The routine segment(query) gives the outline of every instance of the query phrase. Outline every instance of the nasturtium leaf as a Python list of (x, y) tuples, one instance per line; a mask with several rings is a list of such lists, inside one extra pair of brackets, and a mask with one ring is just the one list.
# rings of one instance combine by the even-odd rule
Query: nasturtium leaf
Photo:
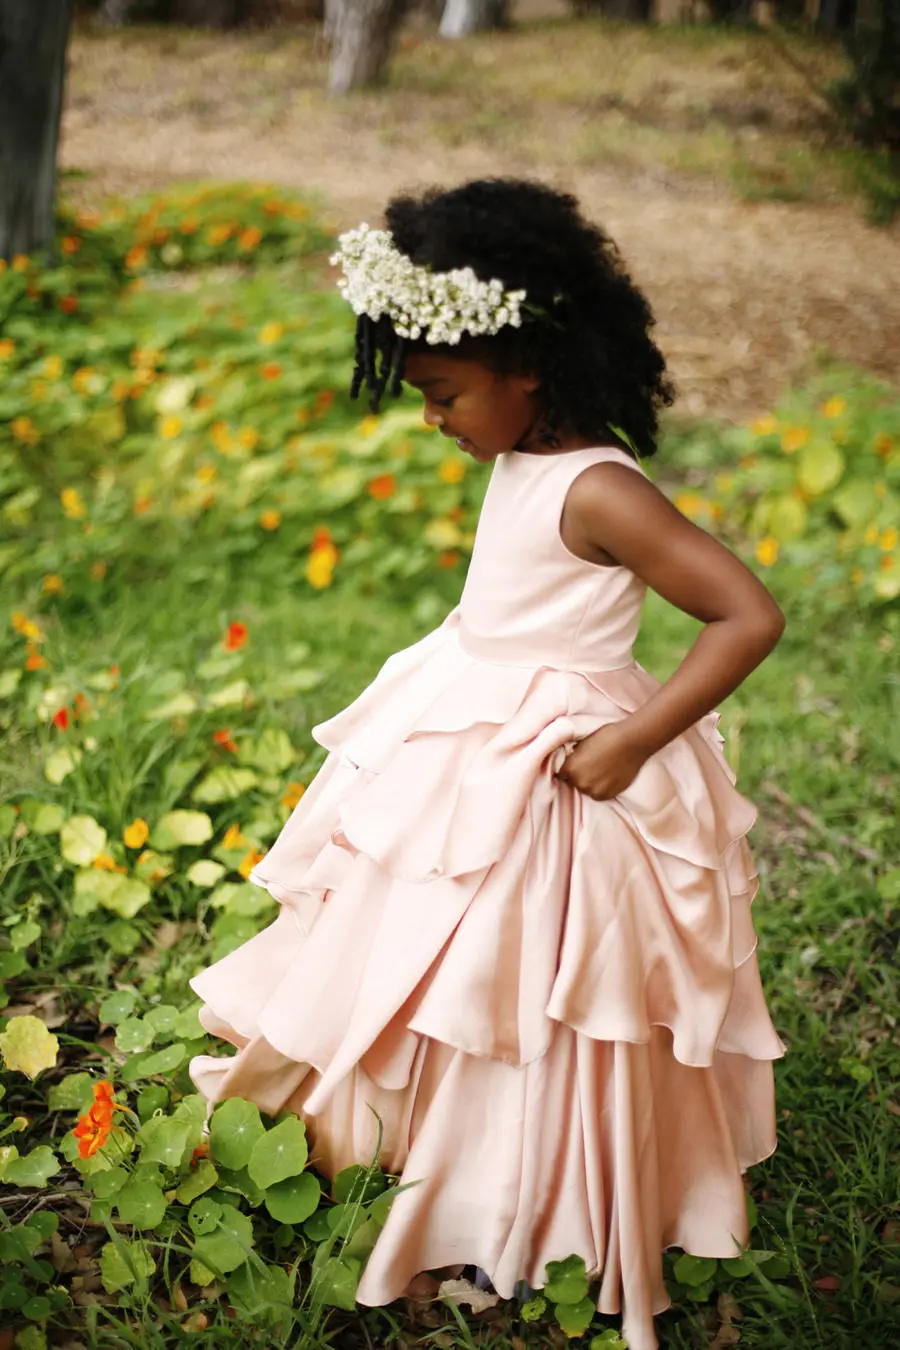
[(86, 815), (73, 815), (64, 824), (60, 833), (61, 841), (60, 850), (63, 857), (68, 861), (79, 867), (91, 867), (96, 856), (103, 851), (107, 840), (107, 832), (93, 817)]
[(176, 1043), (158, 1051), (144, 1052), (125, 1062), (121, 1071), (122, 1080), (130, 1083), (143, 1078), (172, 1073), (182, 1065), (186, 1054), (185, 1046), (181, 1043)]
[(66, 1075), (63, 1079), (49, 1088), (47, 1100), (49, 1109), (53, 1111), (76, 1111), (83, 1114), (92, 1104), (94, 1094), (94, 1078), (87, 1072), (81, 1071)]
[(169, 1004), (161, 1004), (152, 1008), (145, 1015), (143, 1020), (152, 1027), (158, 1038), (167, 1038), (173, 1032), (180, 1012), (176, 1006)]
[(876, 890), (880, 899), (890, 903), (900, 900), (900, 868), (891, 868), (880, 877), (876, 884)]
[(0, 1261), (5, 1266), (15, 1261), (25, 1261), (31, 1257), (44, 1240), (40, 1232), (33, 1228), (24, 1224), (18, 1224), (6, 1232), (0, 1232)]
[(208, 693), (204, 700), (205, 707), (212, 710), (237, 705), (243, 705), (251, 693), (251, 688), (246, 679), (239, 679), (226, 686)]
[(175, 861), (172, 853), (162, 853), (150, 848), (143, 850), (133, 864), (133, 870), (135, 877), (153, 887), (172, 874), (175, 869)]
[(4, 1180), (6, 1184), (16, 1186), (31, 1186), (41, 1188), (45, 1186), (49, 1178), (60, 1171), (60, 1163), (49, 1146), (42, 1145), (31, 1150), (27, 1155), (17, 1157), (9, 1162), (4, 1171)]
[(0, 700), (10, 699), (20, 684), (23, 672), (20, 668), (8, 668), (0, 672)]
[(359, 1203), (366, 1203), (374, 1199), (385, 1191), (387, 1182), (383, 1172), (376, 1167), (369, 1176), (367, 1167), (356, 1164), (341, 1170), (335, 1175), (332, 1186), (332, 1196), (336, 1203), (341, 1204), (350, 1202)]
[(185, 873), (186, 879), (192, 884), (200, 888), (207, 888), (215, 885), (225, 873), (226, 869), (222, 864), (211, 859), (201, 859), (190, 866)]
[(270, 1215), (279, 1222), (290, 1224), (301, 1224), (311, 1217), (319, 1205), (321, 1194), (321, 1190), (318, 1180), (309, 1171), (296, 1176), (292, 1176), (267, 1187), (265, 1193), (265, 1205)]
[(116, 1199), (116, 1207), (122, 1221), (140, 1229), (155, 1228), (161, 1221), (166, 1211), (166, 1199), (160, 1187), (149, 1180), (145, 1181), (132, 1178), (118, 1193)]
[(806, 531), (808, 515), (805, 503), (798, 497), (787, 494), (773, 500), (770, 506), (768, 522), (768, 531), (779, 543), (802, 537)]
[(374, 1219), (369, 1218), (356, 1229), (342, 1249), (341, 1256), (357, 1258), (363, 1262), (368, 1260), (381, 1233), (381, 1227)]
[(717, 1267), (717, 1262), (715, 1258), (709, 1258), (699, 1257), (688, 1254), (683, 1254), (676, 1261), (673, 1268), (674, 1277), (682, 1284), (688, 1286), (700, 1286), (706, 1283), (713, 1275)]
[(333, 1235), (328, 1219), (329, 1211), (320, 1209), (315, 1212), (312, 1217), (303, 1224), (303, 1233), (311, 1241), (317, 1243), (324, 1243)]
[(22, 804), (21, 817), (33, 832), (41, 836), (46, 836), (60, 832), (66, 818), (66, 811), (56, 803), (47, 803), (33, 800)]
[(880, 503), (876, 494), (874, 482), (869, 479), (855, 478), (843, 484), (830, 500), (830, 505), (846, 526), (864, 526), (876, 513)]
[[(52, 1308), (50, 1301), (45, 1295), (38, 1295), (30, 1297), (22, 1306), (21, 1313), (27, 1318), (33, 1321), (42, 1321), (50, 1315)], [(46, 1346), (46, 1336), (42, 1331), (38, 1331), (38, 1341), (28, 1337), (32, 1344), (40, 1346), (42, 1336), (44, 1348)], [(20, 1350), (22, 1345), (22, 1336), (18, 1335), (16, 1339)]]
[(144, 1160), (157, 1162), (170, 1169), (177, 1168), (185, 1151), (190, 1131), (190, 1123), (164, 1117), (153, 1117), (142, 1125), (137, 1136), (137, 1141), (141, 1148), (141, 1155)]
[(39, 1210), (32, 1213), (25, 1221), (25, 1227), (37, 1232), (42, 1241), (48, 1241), (53, 1234), (57, 1232), (59, 1227), (59, 1216), (55, 1212), (47, 1210)]
[(199, 846), (213, 837), (214, 832), (211, 819), (206, 813), (187, 810), (175, 810), (163, 815), (157, 823), (152, 835), (153, 846), (160, 849), (172, 849), (184, 846)]
[(16, 978), (28, 968), (27, 958), (20, 952), (12, 951), (0, 952), (0, 979), (6, 980)]
[(5, 837), (11, 834), (18, 824), (18, 815), (13, 809), (12, 805), (5, 803), (0, 806), (0, 837)]
[(223, 1192), (242, 1196), (247, 1199), (251, 1207), (255, 1208), (263, 1203), (265, 1196), (265, 1191), (252, 1180), (246, 1167), (239, 1169), (229, 1169), (219, 1166), (219, 1189)]
[(789, 1257), (781, 1253), (765, 1251), (756, 1251), (752, 1253), (765, 1276), (772, 1280), (779, 1280), (787, 1278), (791, 1272), (791, 1263)]
[(189, 1277), (192, 1283), (201, 1287), (207, 1286), (213, 1283), (216, 1279), (216, 1275), (200, 1262), (196, 1259), (192, 1259), (189, 1269)]
[(814, 439), (803, 448), (799, 456), (797, 471), (798, 481), (803, 490), (812, 497), (818, 497), (837, 484), (843, 474), (845, 467), (845, 459), (843, 453), (833, 442), (823, 439)]
[(305, 1126), (298, 1116), (291, 1116), (281, 1122), (256, 1141), (248, 1162), (248, 1170), (252, 1179), (264, 1189), (301, 1173), (306, 1165), (308, 1154)]
[(205, 1035), (205, 1031), (199, 1019), (199, 1011), (203, 1004), (198, 1001), (184, 1009), (180, 1010), (173, 1029), (173, 1033), (178, 1039), (189, 1040), (196, 1039)]
[(738, 1257), (721, 1259), (721, 1267), (724, 1273), (734, 1278), (743, 1278), (752, 1274), (757, 1265), (749, 1255), (743, 1255)]
[(359, 1205), (338, 1204), (325, 1211), (327, 1222), (330, 1230), (333, 1235), (340, 1238), (350, 1238), (367, 1220), (367, 1211)]
[(258, 776), (254, 769), (235, 767), (225, 764), (217, 767), (200, 782), (191, 794), (191, 799), (200, 804), (214, 804), (233, 800), (243, 795), (258, 783)]
[(154, 1029), (144, 1018), (128, 1017), (117, 1025), (115, 1041), (118, 1049), (127, 1053), (133, 1053), (148, 1049), (154, 1040)]
[(101, 1003), (98, 1012), (100, 1024), (117, 1025), (131, 1016), (137, 1001), (135, 993), (125, 990), (118, 990), (108, 995)]
[(169, 1099), (169, 1093), (166, 1087), (153, 1083), (140, 1091), (137, 1101), (137, 1110), (141, 1121), (147, 1121), (156, 1111), (165, 1107)]
[(259, 1269), (255, 1263), (247, 1262), (228, 1275), (227, 1286), (229, 1299), (243, 1316), (256, 1322), (272, 1323), (292, 1309), (292, 1280), (288, 1272), (278, 1266), (266, 1265), (265, 1269)]
[(592, 1300), (586, 1297), (576, 1303), (564, 1302), (557, 1302), (555, 1309), (556, 1320), (565, 1335), (569, 1338), (579, 1337), (585, 1333), (591, 1324), (596, 1309)]
[(24, 1073), (32, 1080), (42, 1071), (55, 1066), (59, 1048), (58, 1039), (40, 1018), (29, 1014), (10, 1018), (5, 1031), (0, 1036), (0, 1058), (7, 1069)]
[(186, 690), (178, 693), (149, 709), (144, 714), (144, 719), (148, 721), (164, 720), (187, 716), (196, 711), (199, 706), (197, 698)]
[(224, 1275), (246, 1262), (253, 1245), (252, 1218), (231, 1207), (223, 1208), (219, 1224), (214, 1231), (195, 1238), (194, 1247), (195, 1258)]
[(154, 403), (157, 412), (161, 414), (174, 414), (182, 411), (188, 407), (196, 389), (196, 381), (192, 376), (181, 375), (165, 377), (156, 391)]
[(555, 1304), (578, 1304), (587, 1297), (588, 1281), (585, 1263), (582, 1257), (572, 1255), (563, 1261), (547, 1263), (546, 1270), (547, 1282), (543, 1289), (544, 1296)]
[(43, 931), (40, 924), (33, 920), (25, 920), (12, 927), (9, 935), (11, 945), (14, 951), (21, 952), (31, 945), (41, 937)]
[(210, 1146), (214, 1161), (229, 1169), (237, 1171), (247, 1166), (255, 1145), (265, 1134), (265, 1129), (258, 1109), (255, 1104), (240, 1098), (231, 1098), (217, 1105), (212, 1113), (210, 1125)]
[(714, 1290), (715, 1282), (714, 1278), (706, 1281), (700, 1284), (683, 1286), (686, 1291), (684, 1297), (698, 1303), (706, 1303), (710, 1298)]
[(177, 1189), (176, 1197), (180, 1203), (189, 1205), (200, 1196), (204, 1194), (218, 1182), (219, 1176), (216, 1168), (209, 1159), (201, 1158), (196, 1163), (193, 1169)]
[(240, 747), (239, 756), (240, 762), (251, 766), (266, 774), (282, 774), (294, 762), (295, 754), (290, 738), (282, 728), (267, 728), (259, 735)]
[[(312, 1280), (310, 1290), (313, 1303), (338, 1308), (352, 1313), (356, 1306), (356, 1294), (362, 1267), (358, 1259), (331, 1256), (319, 1263), (314, 1260)], [(324, 1252), (325, 1248), (320, 1248), (317, 1257)]]
[(156, 1270), (155, 1262), (146, 1243), (139, 1240), (128, 1241), (120, 1238), (115, 1242), (107, 1242), (100, 1252), (100, 1271), (102, 1283), (107, 1293), (114, 1294), (136, 1281), (143, 1282)]
[(89, 1186), (95, 1196), (101, 1200), (109, 1200), (119, 1193), (129, 1180), (131, 1174), (123, 1166), (115, 1166), (104, 1171), (98, 1172), (90, 1179)]
[(222, 1205), (207, 1195), (203, 1195), (191, 1205), (188, 1215), (188, 1223), (193, 1233), (198, 1236), (212, 1232), (219, 1224), (225, 1211)]
[(83, 758), (83, 752), (77, 747), (63, 746), (50, 754), (44, 764), (44, 777), (53, 785), (60, 785), (75, 769)]
[(545, 1313), (547, 1309), (547, 1301), (539, 1294), (523, 1303), (520, 1309), (520, 1315), (525, 1322), (537, 1322)]
[(99, 906), (127, 920), (135, 916), (152, 898), (151, 890), (145, 882), (121, 873), (95, 869), (79, 871), (75, 878), (73, 911), (78, 917), (94, 912)]
[(883, 571), (878, 573), (873, 584), (873, 588), (879, 599), (890, 600), (900, 597), (900, 566), (891, 571)]
[(627, 1342), (615, 1328), (608, 1328), (600, 1334), (591, 1338), (589, 1345), (589, 1350), (628, 1350)]

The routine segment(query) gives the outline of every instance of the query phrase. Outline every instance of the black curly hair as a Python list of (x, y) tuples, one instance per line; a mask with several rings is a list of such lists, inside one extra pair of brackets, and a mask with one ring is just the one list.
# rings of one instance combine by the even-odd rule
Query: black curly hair
[(482, 362), (499, 373), (527, 372), (541, 377), (545, 423), (551, 442), (561, 428), (590, 439), (622, 438), (642, 457), (655, 453), (659, 409), (675, 400), (662, 355), (649, 334), (655, 322), (649, 303), (627, 274), (615, 245), (599, 226), (583, 218), (577, 199), (536, 180), (488, 177), (450, 189), (430, 188), (418, 197), (405, 193), (390, 199), (384, 219), (396, 247), (416, 263), (440, 272), (469, 265), (481, 280), (499, 278), (507, 289), (525, 289), (527, 306), (538, 307), (540, 315), (523, 314), (522, 327), (505, 326), (493, 336), (464, 335), (457, 346), (443, 348), (397, 336), (387, 315), (374, 322), (364, 313), (357, 320), (354, 374), (350, 394), (356, 399), (364, 381), (375, 413), (386, 390), (395, 397), (401, 393), (406, 356), (413, 351), (440, 352)]

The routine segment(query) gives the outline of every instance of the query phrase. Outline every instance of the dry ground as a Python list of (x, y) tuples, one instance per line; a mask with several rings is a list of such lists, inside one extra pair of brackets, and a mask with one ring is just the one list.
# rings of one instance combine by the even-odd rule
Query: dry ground
[(336, 225), (378, 220), (384, 200), (397, 189), (485, 174), (534, 173), (576, 193), (611, 233), (655, 307), (661, 344), (671, 362), (685, 413), (743, 418), (762, 411), (825, 351), (891, 376), (900, 368), (900, 230), (869, 227), (847, 185), (847, 159), (829, 145), (825, 116), (813, 88), (840, 68), (837, 55), (820, 46), (706, 29), (636, 28), (553, 17), (560, 0), (523, 0), (516, 31), (445, 44), (419, 20), (405, 31), (387, 89), (336, 100), (325, 95), (326, 54), (316, 30), (298, 28), (222, 35), (171, 29), (79, 34), (73, 43), (62, 140), (62, 163), (92, 173), (94, 187), (124, 194), (163, 186), (175, 179), (252, 179), (319, 191)]

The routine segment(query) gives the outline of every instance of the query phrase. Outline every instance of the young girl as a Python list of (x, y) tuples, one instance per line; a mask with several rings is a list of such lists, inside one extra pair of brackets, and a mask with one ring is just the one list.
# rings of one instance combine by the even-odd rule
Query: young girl
[[(649, 334), (654, 318), (602, 230), (582, 218), (575, 199), (535, 182), (496, 179), (390, 202), (385, 232), (363, 227), (342, 237), (343, 288), (358, 316), (354, 397), (365, 379), (374, 405), (407, 382), (424, 394), (425, 420), (491, 472), (462, 599), (436, 630), (392, 656), (353, 704), (311, 731), (330, 754), (252, 878), (282, 904), (272, 926), (193, 980), (207, 1029), (238, 1046), (236, 1056), (195, 1058), (192, 1078), (209, 1100), (247, 1096), (272, 1115), (288, 1108), (307, 1121), (315, 1166), (325, 1174), (372, 1159), (381, 1117), (383, 1167), (414, 1185), (397, 1196), (358, 1287), (359, 1302), (379, 1306), (401, 1296), (418, 1273), (475, 1264), (507, 1298), (521, 1279), (541, 1288), (547, 1262), (578, 1254), (600, 1278), (599, 1311), (618, 1313), (631, 1350), (654, 1350), (654, 1316), (669, 1306), (660, 1253), (671, 1244), (702, 1257), (731, 1257), (748, 1238), (743, 1172), (775, 1149), (772, 1060), (784, 1053), (761, 992), (750, 907), (758, 885), (745, 838), (756, 811), (734, 788), (713, 709), (766, 657), (781, 636), (784, 617), (766, 590), (728, 550), (682, 516), (646, 478), (637, 457), (654, 453), (658, 408), (673, 401), (662, 358)], [(632, 658), (646, 586), (705, 624), (681, 667), (663, 687)]]

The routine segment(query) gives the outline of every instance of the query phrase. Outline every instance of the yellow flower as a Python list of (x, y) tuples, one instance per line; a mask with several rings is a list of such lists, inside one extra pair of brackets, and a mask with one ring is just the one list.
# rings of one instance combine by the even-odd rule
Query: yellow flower
[(897, 546), (899, 537), (897, 528), (893, 527), (888, 527), (881, 535), (879, 542), (880, 547), (882, 551), (887, 552), (893, 551)]
[(105, 561), (99, 560), (92, 563), (90, 569), (91, 577), (96, 580), (103, 580), (107, 574), (108, 566)]
[(31, 263), (28, 255), (22, 254), (16, 254), (12, 260), (12, 267), (14, 271), (21, 273), (26, 271)]
[(831, 419), (835, 419), (841, 416), (846, 408), (846, 400), (838, 395), (830, 398), (821, 405), (821, 411), (826, 418)]
[(270, 321), (265, 324), (260, 331), (258, 337), (260, 344), (265, 346), (272, 345), (278, 342), (282, 336), (284, 331), (284, 325), (277, 321)]
[(217, 224), (209, 227), (206, 234), (207, 240), (213, 247), (217, 247), (227, 241), (231, 236), (233, 232), (233, 227), (226, 224)]
[(211, 482), (216, 478), (218, 470), (215, 464), (209, 463), (204, 463), (197, 468), (196, 475), (198, 481), (205, 483)]
[(758, 436), (763, 436), (771, 434), (776, 430), (777, 424), (776, 419), (770, 413), (751, 423), (751, 430)]
[(307, 562), (306, 575), (310, 585), (317, 589), (323, 589), (331, 584), (335, 560), (334, 550), (326, 546), (312, 551)]
[(15, 343), (13, 339), (9, 338), (0, 339), (0, 359), (7, 359), (11, 357), (15, 350)]
[(438, 468), (438, 475), (442, 482), (449, 484), (459, 483), (464, 478), (466, 466), (463, 461), (450, 455), (442, 461)]
[(31, 380), (30, 387), (32, 399), (36, 402), (42, 402), (46, 397), (46, 381), (39, 379)]
[(265, 853), (251, 847), (249, 851), (238, 866), (238, 871), (243, 878), (247, 880), (253, 868), (265, 857)]
[(781, 438), (781, 445), (784, 453), (789, 454), (794, 453), (808, 442), (810, 435), (809, 427), (786, 427)]
[(758, 543), (755, 551), (757, 560), (764, 566), (771, 566), (777, 559), (779, 552), (779, 543), (773, 536), (767, 536)]
[(248, 846), (249, 842), (241, 832), (239, 824), (233, 824), (226, 830), (223, 840), (223, 847), (227, 849), (234, 849)]
[(43, 641), (45, 636), (39, 625), (20, 611), (15, 611), (12, 616), (12, 626), (15, 631), (32, 641), (37, 642)]
[(150, 830), (146, 820), (137, 817), (123, 832), (123, 840), (128, 848), (142, 848), (150, 836)]
[(209, 431), (210, 438), (217, 449), (222, 453), (228, 454), (232, 447), (232, 439), (230, 431), (226, 423), (220, 420), (212, 424)]
[(85, 505), (77, 489), (73, 487), (68, 487), (63, 489), (60, 495), (64, 514), (71, 519), (81, 519), (87, 514)]
[(53, 379), (57, 379), (62, 375), (63, 365), (61, 358), (57, 355), (51, 355), (46, 360), (44, 364), (44, 372), (47, 377)]
[(259, 521), (261, 527), (269, 531), (273, 531), (277, 529), (281, 522), (281, 515), (277, 510), (269, 509), (260, 514)]
[(103, 379), (93, 368), (85, 366), (77, 369), (73, 374), (71, 382), (73, 388), (81, 394), (96, 393), (103, 388)]
[(299, 782), (292, 781), (287, 784), (287, 788), (281, 799), (281, 804), (289, 810), (293, 810), (299, 802), (305, 791), (305, 785)]
[(26, 416), (14, 418), (11, 424), (11, 428), (14, 438), (26, 444), (33, 445), (40, 439), (40, 433), (30, 418)]
[(864, 534), (864, 542), (868, 545), (876, 545), (879, 541), (879, 529), (874, 523), (870, 523), (867, 527)]
[(674, 499), (674, 504), (679, 511), (690, 519), (696, 519), (703, 513), (706, 506), (705, 500), (696, 493), (686, 492), (679, 492)]
[(175, 414), (169, 414), (159, 419), (159, 431), (161, 436), (165, 439), (173, 439), (179, 436), (183, 428), (183, 423), (181, 418)]
[(254, 427), (245, 426), (240, 428), (237, 434), (237, 438), (242, 447), (250, 451), (254, 449), (259, 441), (259, 433)]
[(359, 434), (364, 437), (368, 437), (376, 432), (380, 425), (380, 419), (377, 415), (371, 414), (363, 418), (359, 427)]
[(42, 585), (43, 591), (49, 594), (62, 594), (64, 587), (63, 578), (57, 574), (49, 574), (44, 577)]
[(715, 478), (715, 482), (717, 490), (723, 493), (729, 492), (733, 486), (733, 475), (726, 473), (718, 473)]
[(94, 857), (92, 866), (97, 869), (102, 870), (112, 871), (116, 870), (117, 865), (113, 856), (107, 853), (102, 852)]

